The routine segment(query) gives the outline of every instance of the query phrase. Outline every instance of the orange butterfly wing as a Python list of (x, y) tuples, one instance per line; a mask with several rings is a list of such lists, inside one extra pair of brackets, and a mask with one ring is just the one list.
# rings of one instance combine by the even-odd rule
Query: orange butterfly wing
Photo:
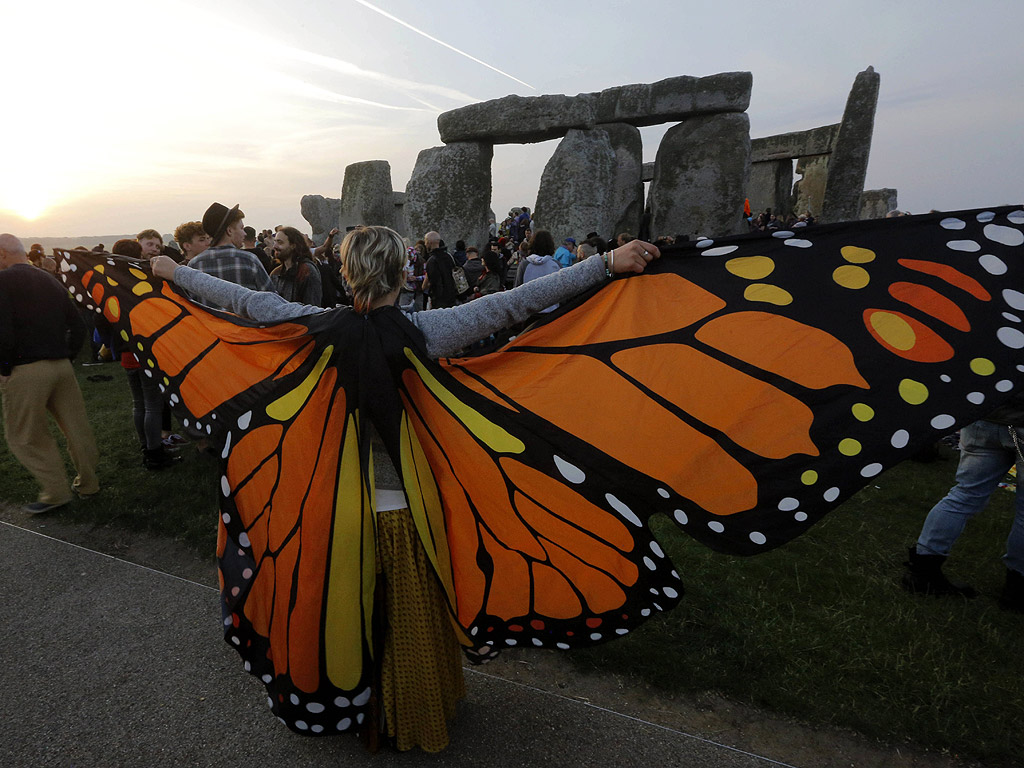
[(61, 273), (73, 296), (89, 309), (102, 313), (181, 413), (184, 425), (206, 434), (223, 446), (218, 557), (226, 640), (241, 653), (247, 670), (265, 682), (272, 711), (297, 731), (311, 733), (337, 732), (357, 727), (363, 721), (372, 677), (372, 610), (376, 575), (372, 499), (360, 454), (360, 427), (353, 400), (337, 366), (337, 348), (322, 331), (330, 322), (322, 316), (263, 327), (189, 302), (169, 284), (153, 279), (144, 265), (113, 258), (64, 252)]

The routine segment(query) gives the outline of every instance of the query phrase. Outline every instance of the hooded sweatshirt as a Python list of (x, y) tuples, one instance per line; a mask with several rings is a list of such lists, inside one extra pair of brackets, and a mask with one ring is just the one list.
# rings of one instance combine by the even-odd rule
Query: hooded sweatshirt
[[(560, 268), (558, 263), (552, 255), (530, 255), (525, 260), (521, 261), (517, 275), (516, 286), (558, 271)], [(550, 312), (557, 308), (557, 303), (541, 311)]]

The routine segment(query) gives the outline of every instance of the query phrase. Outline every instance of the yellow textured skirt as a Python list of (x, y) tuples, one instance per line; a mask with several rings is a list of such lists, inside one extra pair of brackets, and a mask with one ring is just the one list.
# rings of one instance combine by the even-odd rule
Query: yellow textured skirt
[(448, 608), (440, 586), (417, 534), (408, 508), (377, 512), (378, 561), (385, 580), (385, 611), (386, 625), (381, 673), (381, 705), (386, 732), (400, 751), (418, 747), (428, 752), (438, 752), (449, 743), (447, 721), (454, 717), (456, 704), (465, 694), (460, 647), (450, 622)]

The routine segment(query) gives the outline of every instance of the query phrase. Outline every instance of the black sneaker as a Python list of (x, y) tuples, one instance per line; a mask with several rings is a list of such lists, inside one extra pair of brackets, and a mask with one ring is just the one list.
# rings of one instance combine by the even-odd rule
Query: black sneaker
[(155, 449), (143, 451), (143, 466), (148, 470), (161, 470), (171, 466), (182, 460), (181, 456), (172, 453), (162, 446)]
[(69, 502), (51, 503), (38, 501), (33, 503), (25, 505), (22, 510), (31, 515), (37, 515), (46, 513), (64, 506)]

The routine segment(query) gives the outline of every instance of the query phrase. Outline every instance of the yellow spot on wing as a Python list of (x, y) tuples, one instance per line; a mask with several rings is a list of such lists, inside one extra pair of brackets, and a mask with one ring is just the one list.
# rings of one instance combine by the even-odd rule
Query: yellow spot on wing
[(855, 403), (851, 409), (852, 413), (857, 420), (863, 422), (869, 421), (874, 418), (875, 412), (871, 407), (863, 403)]
[(152, 286), (147, 282), (139, 282), (132, 288), (132, 292), (136, 295), (141, 296), (149, 293), (153, 291)]
[(750, 257), (740, 257), (728, 260), (725, 264), (726, 270), (735, 275), (746, 279), (757, 280), (763, 279), (773, 272), (775, 265), (773, 259), (763, 256), (752, 256)]
[(867, 263), (873, 261), (877, 255), (869, 249), (862, 248), (854, 246), (846, 246), (841, 249), (841, 253), (844, 259), (851, 263)]
[(768, 284), (760, 283), (756, 283), (747, 287), (744, 292), (744, 298), (748, 301), (754, 301), (768, 303), (780, 306), (785, 306), (793, 303), (793, 298), (790, 293), (779, 287)]
[(927, 399), (929, 394), (927, 387), (922, 383), (909, 379), (903, 379), (899, 385), (899, 393), (902, 399), (908, 403), (914, 405), (918, 405), (924, 403)]
[(805, 485), (812, 485), (816, 483), (818, 479), (818, 473), (813, 470), (808, 470), (801, 474), (801, 482)]
[(133, 276), (140, 280), (147, 280), (148, 278), (146, 273), (134, 267), (129, 267), (129, 273)]
[(423, 365), (409, 348), (405, 348), (405, 354), (415, 367), (420, 377), (435, 396), (478, 438), (494, 451), (499, 453), (518, 454), (525, 450), (524, 444), (505, 430), (492, 422), (477, 411), (464, 403), (442, 385)]
[(845, 265), (837, 268), (833, 273), (833, 278), (836, 283), (843, 287), (850, 289), (859, 289), (865, 287), (869, 282), (869, 273), (861, 267), (849, 265)]
[(443, 520), (441, 499), (433, 474), (414, 429), (410, 427), (407, 414), (403, 414), (401, 425), (401, 453), (402, 473), (410, 511), (425, 551), (449, 596), (454, 596), (455, 592), (451, 564), (451, 558)]
[(995, 371), (995, 366), (993, 362), (984, 358), (975, 358), (970, 361), (970, 367), (973, 372), (979, 375), (984, 376), (992, 375)]
[(846, 438), (839, 442), (839, 450), (843, 455), (850, 456), (854, 456), (860, 453), (862, 449), (861, 442), (851, 438)]
[(317, 363), (304, 380), (296, 387), (270, 404), (266, 409), (268, 416), (279, 421), (288, 421), (302, 408), (326, 367), (333, 350), (333, 346), (328, 346), (323, 352)]
[(884, 341), (894, 348), (903, 351), (912, 350), (917, 340), (916, 335), (912, 327), (902, 318), (895, 314), (878, 310), (870, 315), (870, 323), (872, 327)]
[(324, 645), (327, 675), (334, 685), (343, 689), (353, 689), (358, 685), (362, 672), (363, 632), (367, 633), (365, 643), (372, 649), (372, 607), (375, 584), (375, 543), (373, 515), (370, 497), (361, 474), (355, 415), (347, 423), (339, 470), (331, 541), (324, 632)]

